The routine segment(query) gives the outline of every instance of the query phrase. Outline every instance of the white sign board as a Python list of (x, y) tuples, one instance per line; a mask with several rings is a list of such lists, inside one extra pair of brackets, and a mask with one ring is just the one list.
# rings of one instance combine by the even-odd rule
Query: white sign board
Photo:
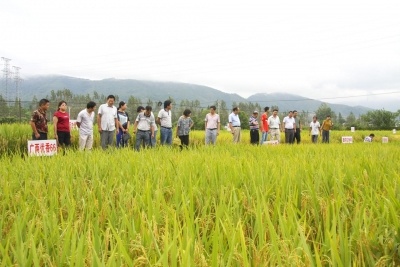
[(382, 137), (382, 143), (388, 143), (389, 140), (388, 137)]
[(351, 127), (351, 132), (355, 132), (355, 127)]
[(393, 129), (393, 134), (396, 134), (396, 129)]
[(57, 142), (54, 138), (50, 140), (28, 140), (28, 154), (31, 156), (51, 156), (57, 154)]
[(342, 143), (353, 143), (353, 137), (351, 136), (342, 136)]
[(77, 120), (69, 120), (70, 128), (70, 130), (78, 130), (78, 128), (76, 124), (77, 122)]
[(277, 140), (273, 140), (269, 141), (266, 141), (262, 144), (265, 145), (278, 145), (279, 143), (279, 141)]

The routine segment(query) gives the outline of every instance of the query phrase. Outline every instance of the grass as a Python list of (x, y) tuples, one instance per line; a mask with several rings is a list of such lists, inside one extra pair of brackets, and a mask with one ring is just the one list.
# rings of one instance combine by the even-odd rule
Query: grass
[[(0, 266), (272, 266), (398, 266), (400, 262), (400, 215), (400, 164), (398, 160), (399, 143), (394, 139), (388, 144), (376, 143), (343, 145), (336, 142), (340, 134), (332, 136), (334, 142), (329, 145), (304, 144), (291, 146), (259, 147), (246, 144), (232, 145), (229, 133), (221, 133), (216, 147), (197, 145), (181, 152), (176, 148), (161, 147), (135, 152), (131, 149), (82, 152), (71, 150), (53, 157), (25, 157), (18, 153), (0, 155)], [(200, 132), (194, 132), (190, 142), (201, 144), (203, 139)]]

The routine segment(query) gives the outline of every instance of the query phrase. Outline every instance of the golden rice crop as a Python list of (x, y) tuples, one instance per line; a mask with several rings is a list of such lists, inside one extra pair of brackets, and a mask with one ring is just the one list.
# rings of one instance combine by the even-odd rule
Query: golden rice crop
[[(199, 145), (185, 150), (163, 147), (136, 152), (131, 149), (96, 149), (90, 152), (70, 150), (53, 157), (25, 157), (17, 153), (0, 155), (0, 266), (267, 266), (396, 266), (400, 264), (400, 214), (400, 164), (398, 160), (399, 143), (394, 141), (384, 145), (380, 142), (370, 143), (339, 144), (338, 137), (332, 132), (333, 143), (328, 145), (307, 145), (304, 134), (304, 145), (262, 147), (248, 145), (247, 131), (243, 144), (232, 145), (229, 133), (224, 132), (218, 139), (216, 147)], [(204, 132), (192, 132), (191, 142), (202, 143)], [(378, 140), (381, 133), (374, 132)]]

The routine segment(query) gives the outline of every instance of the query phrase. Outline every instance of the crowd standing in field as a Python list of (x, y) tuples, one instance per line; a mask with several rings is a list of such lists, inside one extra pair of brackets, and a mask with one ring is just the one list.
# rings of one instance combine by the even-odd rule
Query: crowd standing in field
[[(294, 144), (295, 139), (298, 145), (301, 141), (300, 134), (303, 126), (296, 110), (292, 111), (282, 120), (282, 125), (278, 114), (278, 110), (274, 109), (271, 116), (269, 116), (270, 107), (266, 107), (258, 123), (258, 111), (255, 110), (249, 119), (250, 133), (250, 141), (251, 145), (263, 144), (267, 141), (269, 135), (271, 141), (275, 140), (279, 143), (281, 139), (280, 133), (285, 132), (285, 144)], [(172, 146), (172, 103), (169, 99), (164, 104), (164, 108), (160, 110), (156, 120), (151, 106), (139, 106), (132, 133), (136, 135), (134, 149), (139, 152), (141, 146), (150, 147), (156, 147), (157, 123), (160, 127), (160, 144)], [(115, 99), (114, 95), (109, 95), (105, 104), (99, 106), (97, 120), (101, 147), (105, 150), (108, 146), (112, 146), (116, 135), (116, 148), (127, 147), (131, 136), (129, 132), (130, 126), (130, 118), (126, 111), (127, 105), (124, 101), (120, 101), (118, 109), (114, 106)], [(96, 102), (90, 101), (85, 109), (80, 112), (77, 117), (77, 126), (79, 130), (79, 150), (91, 149), (93, 145), (93, 127)], [(69, 122), (70, 118), (67, 112), (67, 105), (66, 101), (59, 101), (58, 109), (54, 114), (53, 121), (55, 138), (60, 146), (70, 146), (71, 142), (70, 126)], [(49, 99), (41, 99), (38, 108), (32, 112), (30, 124), (33, 132), (32, 140), (47, 140), (48, 127), (46, 113), (50, 105)], [(211, 106), (210, 111), (205, 117), (205, 145), (211, 144), (216, 145), (217, 138), (220, 133), (220, 116), (216, 112), (216, 106)], [(329, 143), (329, 134), (333, 125), (329, 114), (321, 125), (315, 115), (309, 126), (309, 133), (312, 143), (318, 143), (318, 136), (322, 134), (322, 143)], [(177, 122), (175, 136), (181, 140), (181, 149), (189, 146), (189, 134), (194, 124), (191, 118), (191, 111), (187, 108)], [(239, 115), (240, 109), (235, 106), (228, 118), (229, 122), (228, 127), (232, 135), (232, 141), (235, 145), (241, 141), (241, 123)], [(364, 142), (372, 142), (375, 134), (365, 137)]]

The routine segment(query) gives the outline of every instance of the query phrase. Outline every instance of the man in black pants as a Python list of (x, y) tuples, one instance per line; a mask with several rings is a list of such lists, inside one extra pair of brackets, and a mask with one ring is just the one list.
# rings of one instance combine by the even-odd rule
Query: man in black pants
[(251, 116), (249, 120), (250, 128), (250, 134), (251, 144), (253, 144), (255, 145), (259, 143), (259, 124), (257, 120), (258, 115), (258, 111), (254, 111), (252, 116)]
[(301, 136), (302, 124), (299, 117), (298, 119), (297, 117), (298, 113), (295, 109), (293, 112), (293, 116), (295, 120), (296, 130), (294, 134), (293, 144), (296, 138), (297, 144), (299, 144), (301, 140)]

